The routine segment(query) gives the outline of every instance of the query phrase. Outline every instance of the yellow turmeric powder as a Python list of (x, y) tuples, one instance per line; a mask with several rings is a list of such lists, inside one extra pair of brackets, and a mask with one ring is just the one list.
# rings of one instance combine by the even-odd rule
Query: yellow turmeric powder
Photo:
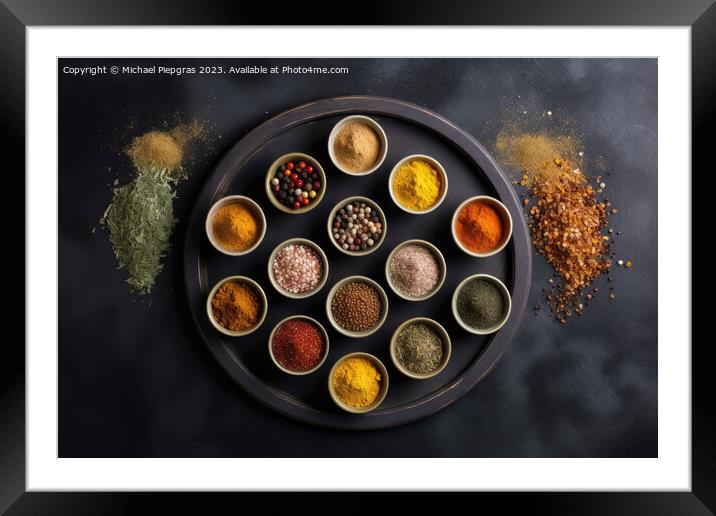
[(377, 399), (381, 390), (381, 374), (371, 360), (361, 357), (352, 357), (342, 361), (337, 368), (332, 379), (334, 391), (341, 401), (352, 407), (363, 408), (371, 406)]
[(259, 236), (259, 223), (257, 219), (250, 209), (240, 202), (234, 202), (221, 207), (217, 212), (213, 220), (213, 230), (214, 236), (221, 247), (230, 251), (243, 251), (253, 246)]
[(211, 302), (213, 316), (220, 325), (231, 331), (242, 331), (253, 327), (258, 321), (262, 307), (262, 303), (258, 295), (250, 285), (232, 281), (228, 281), (221, 286), (214, 295)]
[(400, 166), (393, 179), (393, 192), (398, 202), (405, 208), (415, 211), (422, 211), (431, 208), (439, 199), (443, 191), (443, 180), (439, 171), (426, 161), (415, 158)]

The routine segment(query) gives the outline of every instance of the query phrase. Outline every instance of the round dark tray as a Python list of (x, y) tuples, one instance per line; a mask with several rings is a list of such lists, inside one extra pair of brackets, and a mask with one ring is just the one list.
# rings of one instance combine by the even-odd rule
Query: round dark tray
[[(486, 150), (472, 137), (435, 112), (396, 99), (356, 96), (321, 100), (293, 108), (262, 123), (234, 145), (209, 176), (198, 197), (188, 225), (184, 251), (184, 273), (190, 309), (200, 335), (216, 359), (239, 385), (255, 398), (280, 413), (311, 424), (343, 429), (374, 429), (395, 426), (429, 416), (463, 396), (489, 373), (507, 348), (525, 310), (531, 274), (531, 249), (519, 199)], [(389, 297), (388, 320), (378, 332), (364, 339), (345, 338), (331, 328), (325, 313), (325, 299), (333, 283), (350, 274), (365, 274), (382, 284)], [(433, 379), (416, 382), (401, 375), (390, 362), (388, 344), (394, 329), (407, 318), (421, 315), (431, 317), (442, 323), (452, 338), (453, 354), (447, 368)], [(454, 210), (466, 197), (485, 193), (499, 198), (511, 212), (514, 228), (511, 242), (503, 252), (486, 259), (472, 258), (458, 249), (451, 236), (450, 221)], [(347, 414), (334, 405), (327, 391), (327, 373), (338, 358), (357, 349), (373, 353), (384, 362), (389, 371), (390, 387), (386, 400), (376, 411), (362, 415)], [(327, 171), (327, 191), (320, 205), (304, 215), (286, 215), (271, 205), (264, 190), (264, 174), (277, 155), (299, 150), (315, 157)], [(206, 297), (214, 284), (223, 277), (235, 274), (248, 275), (260, 283), (268, 295), (269, 314), (261, 328), (245, 338), (226, 338), (212, 327), (205, 312)], [(384, 276), (386, 255), (399, 243), (410, 238), (422, 238), (435, 244), (446, 257), (448, 276), (441, 290), (429, 300), (417, 302), (404, 301), (390, 291)], [(247, 194), (261, 205), (269, 222), (265, 240), (254, 252), (242, 257), (226, 257), (213, 249), (205, 236), (204, 221), (211, 204), (227, 194)], [(276, 245), (289, 237), (306, 237), (318, 243), (329, 256), (330, 276), (322, 291), (304, 300), (287, 299), (274, 290), (267, 277), (267, 259)], [(319, 371), (303, 377), (290, 376), (277, 369), (269, 357), (267, 339), (275, 323), (292, 314), (306, 314), (318, 319), (328, 329), (331, 341), (329, 357)], [(347, 114), (366, 114), (374, 117), (385, 129), (389, 142), (387, 158), (379, 170), (365, 177), (351, 177), (336, 170), (327, 154), (327, 138), (334, 123)], [(466, 276), (479, 272), (489, 273), (502, 279), (511, 291), (513, 307), (509, 320), (499, 332), (488, 336), (475, 336), (456, 325), (449, 304), (455, 287)], [(386, 239), (378, 251), (362, 257), (350, 257), (339, 253), (329, 241), (325, 226), (333, 204), (350, 195), (366, 195), (382, 206), (388, 220)], [(449, 178), (448, 195), (440, 207), (429, 214), (417, 216), (402, 212), (389, 197), (387, 179), (394, 164), (403, 156), (416, 153), (432, 155), (445, 167)]]

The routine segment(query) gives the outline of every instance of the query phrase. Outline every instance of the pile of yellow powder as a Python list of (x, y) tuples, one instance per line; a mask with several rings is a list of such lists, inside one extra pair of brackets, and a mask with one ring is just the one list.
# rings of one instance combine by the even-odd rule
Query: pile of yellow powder
[(399, 167), (395, 174), (392, 184), (394, 196), (400, 205), (409, 210), (416, 211), (424, 211), (434, 206), (441, 197), (443, 190), (443, 179), (441, 173), (427, 161), (420, 159), (412, 159)]

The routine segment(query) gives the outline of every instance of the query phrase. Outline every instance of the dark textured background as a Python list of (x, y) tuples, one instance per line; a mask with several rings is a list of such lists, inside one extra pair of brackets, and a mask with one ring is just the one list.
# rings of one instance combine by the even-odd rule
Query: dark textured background
[[(381, 60), (321, 60), (321, 64), (351, 66), (350, 76), (313, 77), (217, 76), (102, 76), (78, 78), (60, 74), (59, 237), (59, 456), (542, 456), (657, 456), (657, 337), (656, 332), (657, 214), (657, 67), (656, 60)], [(356, 434), (317, 429), (287, 420), (250, 400), (219, 370), (191, 327), (180, 281), (180, 245), (191, 204), (203, 178), (229, 144), (270, 115), (311, 99), (357, 93), (398, 97), (434, 109), (490, 145), (495, 130), (485, 126), (505, 105), (519, 99), (528, 109), (569, 115), (583, 134), (588, 157), (603, 156), (611, 175), (607, 178), (609, 197), (619, 210), (614, 227), (622, 232), (617, 254), (634, 260), (634, 269), (615, 271), (616, 302), (601, 296), (582, 317), (563, 327), (545, 315), (527, 314), (511, 348), (490, 376), (463, 400), (424, 421), (393, 430)], [(191, 179), (181, 185), (175, 209), (180, 221), (174, 247), (150, 303), (131, 294), (116, 267), (104, 230), (91, 233), (111, 197), (110, 185), (116, 177), (125, 182), (130, 168), (119, 152), (132, 136), (171, 120), (177, 114), (186, 118), (196, 115), (209, 122), (213, 144), (193, 162)], [(541, 258), (535, 257), (531, 304), (535, 304), (550, 273)], [(87, 65), (98, 60), (60, 60), (60, 65)]]

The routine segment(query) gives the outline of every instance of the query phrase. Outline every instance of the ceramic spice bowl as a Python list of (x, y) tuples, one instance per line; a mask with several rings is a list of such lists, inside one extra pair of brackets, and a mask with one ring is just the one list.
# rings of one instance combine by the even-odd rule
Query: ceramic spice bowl
[[(373, 119), (362, 115), (351, 115), (340, 120), (333, 128), (328, 139), (328, 153), (332, 162), (337, 169), (346, 174), (357, 176), (362, 176), (367, 175), (379, 169), (383, 163), (387, 154), (388, 146), (388, 140), (385, 132), (381, 126)], [(356, 123), (364, 125), (373, 132), (379, 143), (379, 148), (375, 160), (373, 164), (364, 169), (351, 169), (340, 159), (340, 155), (336, 148), (336, 141), (343, 128), (352, 123)], [(351, 147), (359, 146), (359, 143), (352, 143)], [(359, 135), (354, 139), (361, 139)]]
[[(326, 301), (326, 310), (328, 319), (332, 326), (340, 333), (348, 337), (357, 338), (366, 337), (376, 332), (385, 322), (388, 312), (388, 298), (382, 287), (376, 281), (364, 276), (349, 276), (339, 281), (330, 289)], [(337, 309), (342, 309), (338, 304), (342, 299), (350, 301), (357, 300), (358, 304), (362, 303), (373, 306), (377, 296), (380, 305), (379, 314), (375, 315), (376, 323), (367, 328), (360, 330), (353, 330), (345, 327), (340, 324), (342, 317), (356, 322), (359, 326), (366, 318), (365, 313), (355, 315), (349, 312), (344, 312), (334, 314), (333, 307), (334, 299), (340, 290), (339, 299), (336, 299)], [(363, 285), (351, 292), (345, 291), (343, 287), (352, 284)], [(373, 314), (368, 318), (373, 318)]]
[[(247, 254), (253, 251), (260, 245), (264, 238), (267, 228), (267, 224), (265, 216), (260, 206), (254, 201), (248, 197), (241, 195), (230, 195), (222, 198), (215, 202), (210, 209), (205, 220), (205, 230), (209, 241), (215, 249), (224, 254), (231, 256), (239, 256)], [(238, 203), (248, 210), (252, 214), (257, 230), (257, 235), (254, 243), (245, 249), (237, 250), (232, 250), (222, 246), (215, 234), (215, 230), (214, 223), (217, 213), (223, 208), (234, 203)]]
[[(273, 329), (268, 339), (268, 348), (269, 354), (274, 364), (282, 371), (290, 375), (301, 376), (310, 374), (318, 370), (325, 362), (329, 352), (329, 337), (324, 327), (316, 320), (310, 317), (303, 315), (294, 315), (281, 320)], [(296, 321), (309, 323), (317, 329), (322, 337), (323, 341), (323, 350), (322, 357), (314, 367), (304, 370), (293, 370), (283, 366), (275, 354), (273, 345), (275, 336), (277, 332), (282, 325), (290, 321)]]
[[(328, 278), (329, 266), (326, 254), (315, 242), (302, 238), (291, 238), (277, 245), (269, 257), (267, 266), (269, 279), (273, 287), (281, 294), (292, 299), (303, 299), (313, 295), (322, 289)], [(321, 277), (314, 277), (316, 266), (316, 258), (320, 261)], [(304, 291), (306, 285), (315, 282), (314, 287)], [(314, 253), (306, 253), (304, 248), (310, 248)], [(288, 246), (293, 246), (291, 254), (288, 250)], [(284, 288), (282, 284), (292, 289)]]
[[(386, 259), (385, 272), (387, 282), (392, 291), (401, 298), (410, 301), (422, 301), (430, 298), (440, 290), (446, 278), (447, 265), (444, 257), (437, 247), (427, 241), (418, 239), (411, 239), (403, 242), (394, 248)], [(409, 289), (415, 289), (420, 293), (426, 285), (432, 283), (434, 278), (434, 284), (430, 290), (422, 294), (410, 295)]]
[[(453, 295), (451, 305), (453, 314), (456, 321), (462, 328), (471, 333), (479, 335), (484, 335), (493, 333), (502, 328), (509, 318), (511, 311), (511, 296), (509, 291), (502, 281), (495, 277), (487, 274), (474, 274), (466, 278), (458, 284)], [(471, 325), (461, 317), (459, 306), (459, 297), (462, 290), (471, 282), (476, 280), (483, 280), (494, 286), (502, 297), (503, 305), (502, 313), (495, 318), (495, 323), (485, 327), (478, 327)], [(483, 310), (481, 301), (475, 298), (470, 304), (468, 308), (476, 311)], [(486, 294), (490, 294), (489, 290)]]
[[(449, 335), (442, 325), (432, 319), (425, 317), (416, 317), (403, 322), (395, 331), (392, 336), (390, 343), (390, 353), (392, 361), (396, 368), (406, 376), (413, 379), (422, 380), (434, 377), (444, 370), (450, 359), (452, 347)], [(408, 327), (416, 324), (423, 324), (431, 328), (441, 338), (443, 349), (443, 354), (442, 359), (437, 367), (430, 372), (421, 374), (409, 370), (400, 360), (398, 356), (398, 338), (402, 331)]]
[[(509, 210), (498, 200), (492, 197), (485, 195), (480, 195), (467, 199), (457, 207), (453, 215), (451, 223), (451, 232), (454, 240), (460, 249), (469, 255), (482, 258), (491, 256), (497, 254), (505, 248), (511, 237), (513, 228), (512, 219)], [(485, 251), (477, 251), (469, 248), (461, 239), (455, 225), (459, 223), (462, 210), (472, 203), (481, 203), (491, 209), (486, 212), (484, 216), (494, 216), (495, 212), (500, 219), (503, 227), (501, 238), (493, 247)]]
[[(389, 378), (387, 369), (381, 361), (373, 355), (362, 352), (354, 352), (346, 355), (338, 359), (330, 371), (328, 378), (328, 387), (329, 395), (336, 405), (347, 412), (355, 414), (364, 414), (372, 411), (379, 407), (386, 397), (389, 385)], [(355, 407), (344, 402), (336, 391), (334, 383), (334, 378), (341, 364), (345, 361), (354, 358), (365, 359), (371, 362), (381, 376), (379, 391), (375, 400), (369, 406), (363, 407)]]
[[(265, 189), (267, 197), (273, 206), (285, 213), (296, 215), (305, 213), (312, 210), (320, 203), (324, 196), (326, 188), (326, 175), (324, 169), (316, 159), (304, 153), (292, 152), (278, 157), (268, 168), (265, 179)], [(294, 203), (299, 203), (300, 207), (294, 207)], [(299, 164), (304, 164), (304, 169), (300, 168)], [(315, 189), (312, 185), (318, 185)]]
[[(211, 290), (207, 298), (206, 308), (208, 317), (215, 329), (225, 335), (232, 337), (239, 337), (248, 335), (254, 332), (261, 326), (265, 319), (267, 314), (268, 308), (267, 298), (264, 291), (258, 283), (248, 277), (236, 275), (227, 277), (219, 281)], [(261, 305), (257, 321), (249, 328), (239, 331), (233, 331), (226, 328), (217, 321), (212, 310), (212, 300), (219, 289), (227, 282), (234, 282), (245, 285), (252, 289), (259, 299)]]
[[(382, 244), (385, 239), (387, 231), (387, 222), (384, 212), (377, 203), (367, 197), (357, 196), (351, 196), (342, 200), (333, 207), (327, 221), (327, 229), (329, 238), (335, 247), (341, 252), (350, 256), (364, 256), (377, 250)], [(371, 233), (371, 224), (380, 224), (372, 227), (380, 230), (380, 233)], [(369, 209), (369, 213), (363, 213), (364, 219), (360, 219), (360, 210)], [(359, 245), (361, 250), (351, 250), (350, 245)], [(352, 220), (350, 217), (351, 213), (355, 215)], [(360, 243), (356, 242), (356, 238), (360, 238)]]
[[(396, 163), (390, 174), (388, 182), (389, 192), (393, 201), (399, 208), (408, 213), (415, 214), (424, 214), (432, 212), (440, 206), (444, 200), (446, 196), (448, 188), (448, 176), (443, 166), (434, 158), (426, 155), (418, 154), (414, 154), (405, 157)], [(440, 191), (434, 202), (429, 206), (423, 209), (414, 209), (400, 202), (399, 196), (396, 192), (394, 182), (402, 166), (412, 161), (424, 162), (438, 173), (440, 180)]]

